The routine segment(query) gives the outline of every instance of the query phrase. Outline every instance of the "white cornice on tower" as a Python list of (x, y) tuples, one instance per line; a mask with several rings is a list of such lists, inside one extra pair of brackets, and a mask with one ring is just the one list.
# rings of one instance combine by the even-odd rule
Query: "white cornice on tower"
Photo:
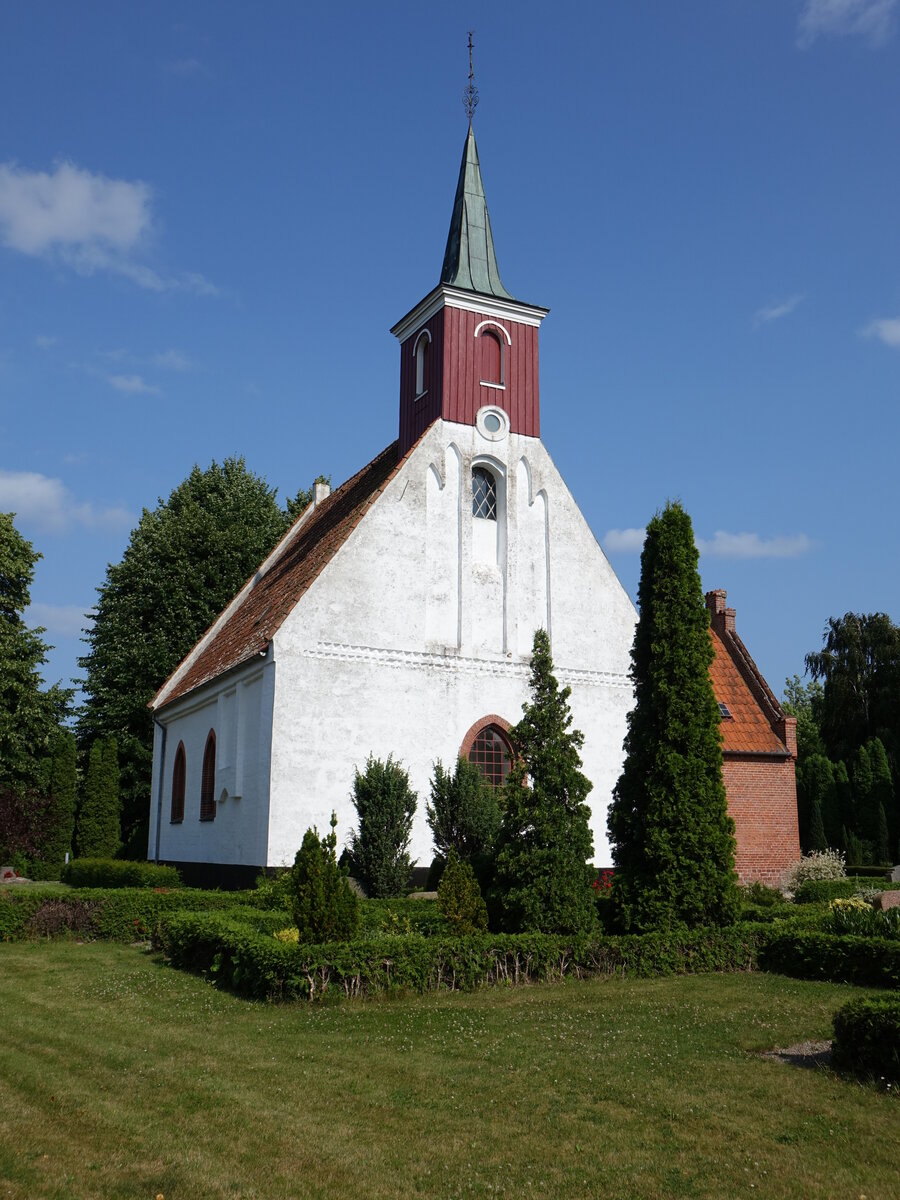
[(402, 342), (442, 307), (455, 308), (489, 316), (508, 319), (526, 325), (538, 327), (550, 309), (471, 292), (439, 284), (393, 327), (390, 332)]

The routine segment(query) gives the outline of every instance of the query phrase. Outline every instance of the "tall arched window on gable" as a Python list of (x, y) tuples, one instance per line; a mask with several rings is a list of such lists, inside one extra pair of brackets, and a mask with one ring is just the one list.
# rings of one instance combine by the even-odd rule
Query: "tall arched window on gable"
[(422, 330), (417, 338), (415, 346), (416, 386), (415, 393), (417, 397), (423, 395), (428, 389), (428, 373), (430, 341), (430, 333), (426, 330)]
[(496, 521), (498, 505), (497, 500), (497, 482), (492, 472), (483, 466), (474, 466), (472, 473), (472, 492), (473, 496), (472, 509), (474, 517)]
[(186, 775), (186, 756), (183, 742), (179, 742), (175, 756), (172, 780), (171, 813), (170, 819), (171, 823), (181, 823), (184, 818)]
[(200, 821), (213, 821), (216, 816), (215, 785), (216, 745), (216, 738), (214, 730), (210, 730), (206, 743), (203, 760), (201, 786)]
[(503, 368), (503, 346), (499, 336), (493, 330), (487, 329), (481, 334), (482, 354), (482, 375), (481, 382), (501, 386), (505, 384)]
[(488, 724), (476, 734), (468, 755), (469, 761), (478, 766), (486, 780), (495, 788), (501, 787), (505, 781), (512, 763), (512, 748), (505, 733), (497, 724)]

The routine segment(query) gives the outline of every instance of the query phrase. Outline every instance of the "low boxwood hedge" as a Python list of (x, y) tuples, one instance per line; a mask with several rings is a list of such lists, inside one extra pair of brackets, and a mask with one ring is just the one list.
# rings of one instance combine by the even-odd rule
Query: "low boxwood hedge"
[(317, 1001), (326, 996), (366, 996), (397, 989), (420, 993), (436, 990), (470, 990), (482, 986), (600, 975), (651, 976), (693, 972), (749, 970), (756, 965), (759, 932), (750, 926), (626, 937), (480, 934), (462, 938), (416, 935), (310, 946), (284, 944), (261, 930), (257, 921), (230, 913), (178, 913), (160, 920), (154, 934), (154, 944), (165, 951), (174, 966), (210, 974), (220, 985), (254, 998)]
[(61, 881), (77, 888), (180, 888), (182, 884), (177, 868), (145, 861), (132, 861), (98, 858), (83, 858), (73, 860), (64, 866), (60, 874)]
[[(74, 934), (84, 937), (128, 942), (148, 938), (162, 915), (178, 911), (210, 911), (230, 909), (246, 897), (238, 893), (210, 892), (190, 889), (156, 890), (143, 888), (129, 889), (73, 889), (61, 895), (59, 890), (44, 893), (39, 887), (0, 890), (0, 942), (35, 937)], [(258, 913), (257, 917), (268, 918), (278, 927), (288, 924), (290, 919), (287, 913)]]
[(832, 1048), (832, 1062), (836, 1068), (891, 1081), (900, 1080), (900, 997), (885, 996), (874, 998), (859, 998), (850, 1001), (835, 1013), (833, 1019), (834, 1038)]
[(900, 941), (873, 937), (830, 934), (815, 930), (770, 926), (767, 935), (760, 946), (759, 963), (763, 969), (800, 978), (824, 980), (867, 986), (894, 988), (900, 986)]
[(799, 886), (794, 896), (794, 902), (798, 904), (823, 903), (839, 898), (849, 898), (863, 889), (872, 889), (872, 879), (868, 878), (849, 876), (838, 880), (807, 880)]

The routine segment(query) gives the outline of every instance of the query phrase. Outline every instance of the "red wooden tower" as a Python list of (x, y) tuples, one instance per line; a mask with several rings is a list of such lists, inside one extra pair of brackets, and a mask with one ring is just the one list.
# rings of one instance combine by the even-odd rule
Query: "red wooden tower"
[(536, 437), (540, 436), (538, 339), (539, 327), (548, 309), (516, 301), (505, 289), (500, 279), (474, 134), (470, 122), (464, 148), (440, 283), (390, 330), (401, 343), (399, 452), (401, 457), (435, 419), (474, 425), (479, 409), (495, 405), (508, 415), (511, 432)]

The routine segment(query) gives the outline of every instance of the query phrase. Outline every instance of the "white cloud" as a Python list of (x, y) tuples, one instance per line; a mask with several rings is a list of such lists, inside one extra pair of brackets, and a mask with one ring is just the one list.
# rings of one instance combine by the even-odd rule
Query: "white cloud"
[(168, 73), (185, 78), (199, 76), (210, 77), (211, 73), (208, 67), (201, 61), (194, 57), (173, 60), (163, 65), (163, 70)]
[(31, 627), (41, 626), (50, 634), (65, 636), (78, 635), (87, 627), (93, 624), (93, 619), (84, 607), (76, 605), (56, 605), (34, 602), (26, 610), (25, 617), (26, 623)]
[(779, 535), (767, 538), (763, 537), (756, 533), (731, 533), (719, 530), (711, 539), (695, 538), (696, 545), (701, 554), (710, 556), (745, 559), (762, 558), (790, 558), (797, 557), (807, 552), (812, 546), (810, 539), (804, 534), (785, 536)]
[(643, 546), (646, 532), (644, 528), (630, 528), (626, 529), (610, 529), (603, 538), (603, 546), (611, 552), (618, 552), (629, 553), (640, 552)]
[(799, 17), (797, 40), (800, 48), (808, 48), (819, 36), (860, 36), (876, 47), (884, 44), (891, 35), (897, 0), (807, 0)]
[(89, 502), (77, 503), (60, 479), (48, 477), (35, 472), (0, 470), (0, 511), (17, 513), (18, 521), (42, 532), (63, 533), (75, 523), (90, 528), (106, 528), (113, 529), (128, 528), (133, 522), (132, 514), (122, 507), (97, 508)]
[(164, 352), (158, 353), (154, 355), (152, 361), (155, 366), (176, 371), (186, 371), (192, 368), (193, 364), (189, 357), (183, 353), (175, 349), (171, 349)]
[(121, 275), (143, 288), (159, 292), (186, 291), (201, 295), (219, 295), (219, 289), (197, 272), (166, 277), (134, 257), (146, 245), (153, 231), (152, 190), (146, 182), (111, 179), (63, 160), (52, 172), (30, 171), (10, 162), (0, 164), (0, 240), (7, 247), (24, 254), (59, 261), (84, 276), (104, 272)]
[(792, 313), (804, 298), (804, 293), (798, 293), (782, 301), (776, 302), (761, 308), (754, 314), (754, 323), (758, 325), (768, 323), (782, 318)]
[[(813, 544), (806, 535), (763, 537), (756, 533), (730, 533), (718, 530), (711, 539), (694, 537), (699, 553), (710, 556), (749, 559), (754, 558), (783, 558), (796, 557), (807, 552)], [(642, 528), (610, 529), (603, 539), (604, 546), (609, 552), (638, 553), (642, 550), (646, 531)]]
[(874, 337), (891, 347), (900, 348), (900, 317), (875, 319), (861, 331), (862, 335), (868, 337)]
[(161, 394), (159, 388), (149, 384), (138, 374), (123, 375), (119, 374), (106, 377), (112, 387), (121, 392), (128, 394)]
[(56, 337), (43, 335), (39, 335), (34, 338), (33, 343), (36, 348), (43, 349), (49, 349), (56, 345), (58, 340)]

